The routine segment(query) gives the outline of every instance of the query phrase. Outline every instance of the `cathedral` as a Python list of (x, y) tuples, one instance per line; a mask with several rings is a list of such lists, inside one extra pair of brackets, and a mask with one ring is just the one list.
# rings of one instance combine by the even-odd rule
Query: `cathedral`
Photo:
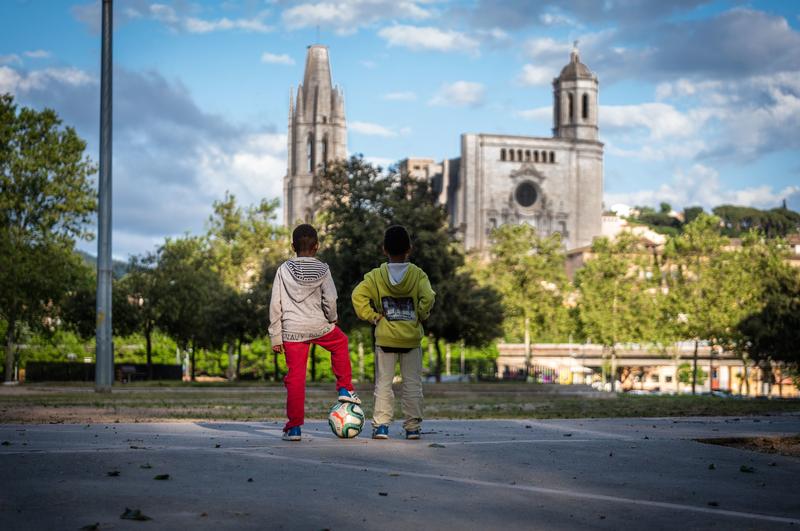
[[(542, 137), (471, 133), (461, 134), (461, 157), (436, 162), (432, 159), (408, 158), (400, 162), (400, 171), (431, 180), (440, 200), (447, 210), (450, 222), (467, 250), (485, 250), (489, 244), (492, 229), (507, 223), (529, 223), (542, 235), (559, 233), (567, 249), (589, 245), (601, 232), (603, 177), (603, 145), (598, 139), (598, 79), (580, 59), (577, 45), (572, 51), (569, 62), (553, 81), (553, 137)], [(299, 220), (309, 220), (313, 214), (314, 198), (311, 189), (315, 171), (332, 160), (346, 158), (346, 128), (342, 90), (332, 87), (328, 50), (325, 46), (309, 46), (303, 83), (298, 89), (296, 99), (290, 103), (287, 175), (284, 180), (284, 220), (287, 226)]]

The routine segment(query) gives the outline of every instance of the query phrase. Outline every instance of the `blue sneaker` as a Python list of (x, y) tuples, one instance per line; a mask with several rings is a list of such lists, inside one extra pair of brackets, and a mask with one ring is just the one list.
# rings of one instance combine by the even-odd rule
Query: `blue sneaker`
[(388, 426), (384, 425), (374, 426), (372, 432), (372, 439), (388, 439), (389, 435)]
[(405, 434), (405, 438), (408, 440), (416, 440), (421, 438), (421, 432), (420, 428), (415, 430), (406, 430)]
[(300, 426), (296, 426), (284, 431), (282, 439), (286, 441), (301, 441), (301, 430)]
[(361, 405), (361, 401), (355, 391), (350, 391), (343, 387), (338, 389), (338, 402), (348, 402), (357, 404)]

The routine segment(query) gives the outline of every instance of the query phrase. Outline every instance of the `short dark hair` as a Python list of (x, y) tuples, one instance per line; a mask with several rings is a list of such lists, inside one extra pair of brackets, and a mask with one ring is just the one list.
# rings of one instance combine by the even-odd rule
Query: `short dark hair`
[(383, 245), (387, 253), (391, 256), (399, 256), (405, 254), (411, 250), (411, 243), (409, 234), (405, 227), (398, 225), (392, 225), (385, 232)]
[(318, 235), (316, 229), (312, 226), (308, 224), (301, 224), (295, 228), (292, 234), (292, 242), (295, 252), (306, 252), (311, 250), (318, 242)]

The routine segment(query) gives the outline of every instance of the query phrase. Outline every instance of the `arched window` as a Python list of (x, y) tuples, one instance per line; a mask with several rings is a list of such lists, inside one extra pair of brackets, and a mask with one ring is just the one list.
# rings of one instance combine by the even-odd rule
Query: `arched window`
[(534, 151), (534, 161), (538, 163), (539, 161), (539, 151)]
[(523, 153), (521, 149), (519, 150), (517, 150), (517, 159), (518, 161), (522, 161), (523, 159)]
[(322, 117), (322, 122), (323, 124), (327, 124), (327, 117), (325, 116)]
[(506, 159), (506, 149), (501, 149), (500, 154), (500, 159), (501, 161), (505, 161)]
[(589, 101), (588, 94), (584, 93), (582, 97), (582, 116), (583, 120), (588, 120), (589, 116)]
[(307, 170), (310, 174), (314, 169), (313, 150), (313, 136), (309, 134), (307, 144)]
[(571, 124), (574, 120), (574, 99), (572, 94), (568, 94), (568, 115), (569, 121)]
[(530, 150), (526, 150), (525, 153), (525, 161), (530, 161), (531, 159), (531, 152)]
[(515, 157), (515, 153), (513, 149), (509, 150), (509, 159), (510, 161), (514, 161)]
[(549, 155), (550, 160), (548, 161), (551, 163), (555, 163), (555, 153), (551, 151)]
[(327, 137), (325, 137), (322, 142), (322, 162), (323, 170), (327, 169), (328, 155), (328, 141)]

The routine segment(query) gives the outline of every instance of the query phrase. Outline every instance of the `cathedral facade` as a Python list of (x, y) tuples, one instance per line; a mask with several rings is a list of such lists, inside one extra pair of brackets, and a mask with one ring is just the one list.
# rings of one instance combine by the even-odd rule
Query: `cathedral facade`
[(450, 220), (468, 250), (484, 250), (488, 247), (492, 230), (501, 225), (526, 223), (534, 226), (541, 235), (559, 233), (567, 249), (589, 245), (601, 232), (603, 177), (603, 145), (598, 139), (598, 78), (580, 60), (578, 51), (574, 48), (569, 62), (553, 82), (553, 137), (539, 137), (468, 133), (461, 136), (461, 157), (433, 165), (438, 171), (433, 172), (423, 163), (417, 163), (411, 158), (401, 166), (414, 175), (422, 171), (432, 176), (441, 201), (446, 205)]
[[(603, 177), (603, 145), (598, 139), (598, 78), (581, 61), (576, 47), (568, 63), (553, 81), (553, 137), (541, 137), (472, 133), (461, 134), (461, 157), (436, 162), (431, 159), (407, 158), (400, 162), (399, 169), (419, 178), (430, 179), (438, 193), (439, 201), (446, 207), (450, 222), (467, 250), (485, 251), (490, 244), (491, 230), (504, 224), (530, 223), (542, 235), (560, 234), (567, 249), (589, 245), (601, 232)], [(298, 87), (296, 99), (290, 99), (287, 175), (284, 179), (284, 223), (289, 227), (299, 221), (310, 221), (313, 216), (316, 199), (313, 192), (314, 177), (330, 161), (347, 158), (346, 127), (343, 92), (332, 85), (327, 46), (315, 45), (308, 48), (303, 84)]]

